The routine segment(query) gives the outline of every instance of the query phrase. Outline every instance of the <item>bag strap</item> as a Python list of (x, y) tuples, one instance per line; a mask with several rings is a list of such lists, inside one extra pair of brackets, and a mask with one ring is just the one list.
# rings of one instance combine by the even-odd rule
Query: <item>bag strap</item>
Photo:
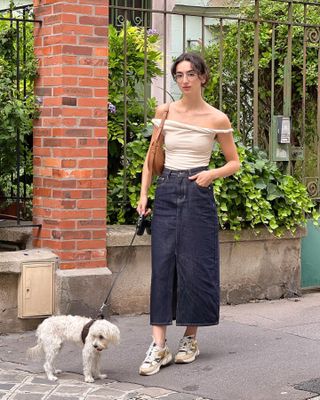
[(163, 130), (163, 127), (169, 111), (169, 105), (167, 105), (167, 109), (164, 112), (159, 126), (155, 133), (153, 141), (158, 142), (158, 141)]

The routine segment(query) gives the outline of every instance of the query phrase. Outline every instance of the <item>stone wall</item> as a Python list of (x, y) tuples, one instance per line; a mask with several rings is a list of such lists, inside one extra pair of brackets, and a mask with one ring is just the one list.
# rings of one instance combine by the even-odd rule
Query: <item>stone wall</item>
[[(301, 239), (305, 234), (305, 229), (299, 228), (294, 236), (289, 232), (279, 239), (270, 234), (265, 229), (257, 236), (251, 231), (242, 231), (240, 240), (235, 241), (232, 232), (220, 232), (221, 280), (221, 304), (238, 304), (257, 299), (276, 299), (300, 294), (300, 259)], [(128, 246), (134, 233), (134, 227), (128, 226), (113, 226), (108, 229), (108, 264), (114, 280), (122, 266), (127, 265), (119, 277), (111, 297), (112, 303), (112, 311), (121, 314), (149, 312), (149, 296), (151, 269), (150, 244), (150, 236), (146, 235), (136, 238), (133, 246), (129, 250)]]
[(273, 236), (267, 230), (263, 229), (260, 234), (256, 235), (251, 231), (245, 231), (241, 233), (241, 237), (239, 241), (235, 241), (231, 232), (221, 232), (220, 236), (221, 266), (221, 302), (224, 304), (235, 304), (244, 303), (256, 299), (278, 299), (284, 297), (291, 297), (296, 295), (300, 295), (301, 275), (301, 239), (306, 233), (306, 229), (300, 228), (294, 235), (287, 233), (280, 239)]
[[(150, 237), (146, 234), (136, 238), (132, 246), (128, 247), (134, 234), (135, 226), (110, 226), (107, 233), (108, 268), (86, 268), (70, 270), (57, 269), (55, 280), (55, 314), (75, 314), (95, 317), (104, 301), (112, 285), (114, 285), (105, 314), (136, 314), (149, 312), (149, 301), (151, 272)], [(235, 241), (231, 232), (220, 232), (221, 270), (221, 304), (237, 304), (259, 299), (275, 299), (300, 295), (300, 255), (301, 239), (305, 234), (305, 229), (300, 228), (295, 235), (288, 233), (279, 240), (264, 230), (258, 235), (248, 231), (242, 232), (240, 240)], [(37, 319), (22, 320), (17, 318), (17, 290), (21, 261), (26, 258), (24, 252), (40, 255), (40, 259), (48, 254), (45, 250), (35, 249), (26, 251), (1, 253), (2, 257), (0, 264), (0, 332), (9, 332), (34, 329), (40, 321)]]

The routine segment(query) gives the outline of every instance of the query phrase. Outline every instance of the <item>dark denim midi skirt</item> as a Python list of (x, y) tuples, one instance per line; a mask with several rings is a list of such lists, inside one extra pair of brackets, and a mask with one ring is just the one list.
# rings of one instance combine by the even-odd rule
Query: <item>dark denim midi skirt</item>
[(201, 187), (194, 181), (190, 181), (188, 177), (207, 168), (200, 167), (185, 171), (177, 171), (166, 169), (158, 179), (152, 221), (152, 269), (150, 319), (151, 325), (170, 325), (174, 319), (177, 325), (190, 325), (201, 326), (216, 325), (219, 321), (219, 306), (220, 300), (218, 222), (217, 213), (211, 184), (208, 188)]

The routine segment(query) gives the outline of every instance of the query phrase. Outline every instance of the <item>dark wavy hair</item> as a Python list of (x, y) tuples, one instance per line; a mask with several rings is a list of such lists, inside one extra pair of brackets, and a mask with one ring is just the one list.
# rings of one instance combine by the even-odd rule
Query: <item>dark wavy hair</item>
[(177, 65), (183, 61), (187, 61), (190, 62), (194, 70), (197, 74), (205, 79), (203, 84), (202, 82), (202, 86), (205, 86), (209, 80), (209, 70), (203, 58), (200, 54), (192, 52), (186, 52), (182, 54), (174, 61), (174, 62), (171, 68), (171, 73), (174, 80), (176, 73)]

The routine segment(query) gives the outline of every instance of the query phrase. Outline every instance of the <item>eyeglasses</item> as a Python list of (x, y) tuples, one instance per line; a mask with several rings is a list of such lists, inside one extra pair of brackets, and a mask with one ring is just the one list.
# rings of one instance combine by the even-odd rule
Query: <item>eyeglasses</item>
[(185, 74), (177, 72), (174, 76), (175, 81), (179, 82), (183, 81), (184, 76), (186, 76), (187, 80), (190, 81), (194, 80), (199, 75), (195, 72), (193, 71), (189, 71)]

